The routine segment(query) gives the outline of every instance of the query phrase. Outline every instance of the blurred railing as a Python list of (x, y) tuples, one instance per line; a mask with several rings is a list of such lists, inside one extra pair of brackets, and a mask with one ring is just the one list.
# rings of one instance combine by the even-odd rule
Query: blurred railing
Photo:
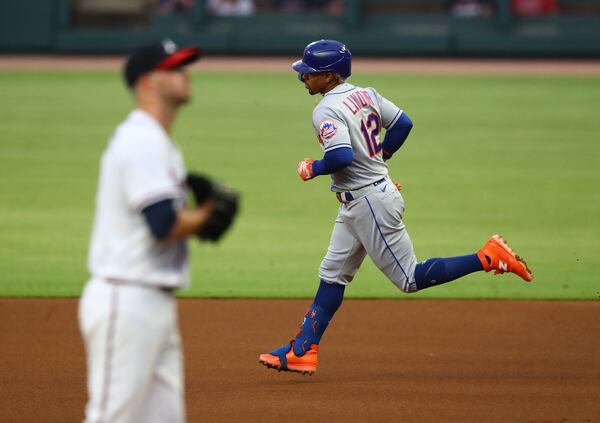
[(208, 52), (224, 54), (295, 54), (309, 41), (320, 38), (337, 38), (347, 43), (355, 53), (378, 55), (431, 55), (454, 56), (460, 55), (513, 56), (600, 56), (600, 0), (30, 0), (26, 2), (0, 2), (0, 51), (43, 51), (104, 53), (123, 52), (140, 43), (168, 35), (182, 42), (200, 42)]

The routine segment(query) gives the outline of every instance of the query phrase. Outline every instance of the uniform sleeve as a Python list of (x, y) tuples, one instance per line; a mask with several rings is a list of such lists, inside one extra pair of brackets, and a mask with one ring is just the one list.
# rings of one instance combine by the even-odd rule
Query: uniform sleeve
[(144, 207), (141, 211), (144, 216), (152, 234), (158, 240), (162, 240), (166, 238), (176, 221), (177, 217), (173, 205), (173, 200), (167, 199)]
[(160, 140), (149, 138), (147, 139), (138, 139), (128, 142), (127, 147), (122, 149), (121, 154), (120, 166), (123, 177), (122, 181), (128, 204), (133, 208), (140, 211), (149, 205), (167, 199), (176, 198), (178, 191), (176, 176), (170, 172), (166, 151), (161, 148)]
[(386, 129), (391, 128), (397, 121), (402, 114), (404, 112), (392, 102), (387, 99), (379, 94), (375, 89), (371, 88), (376, 98), (381, 112), (381, 116), (382, 126)]
[(322, 148), (325, 153), (342, 147), (351, 148), (351, 143), (348, 129), (345, 123), (334, 112), (329, 109), (323, 108), (317, 108), (313, 113), (313, 125)]

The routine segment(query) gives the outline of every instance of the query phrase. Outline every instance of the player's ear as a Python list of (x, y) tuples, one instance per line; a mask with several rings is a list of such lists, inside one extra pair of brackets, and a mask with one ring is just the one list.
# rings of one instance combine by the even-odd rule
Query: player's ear
[(136, 90), (146, 90), (152, 86), (153, 82), (153, 76), (154, 72), (150, 72), (142, 75), (141, 75), (136, 83)]
[(154, 91), (153, 87), (155, 86), (152, 76), (152, 73), (153, 72), (141, 75), (136, 82), (135, 86), (133, 88), (133, 92), (137, 102), (140, 102)]

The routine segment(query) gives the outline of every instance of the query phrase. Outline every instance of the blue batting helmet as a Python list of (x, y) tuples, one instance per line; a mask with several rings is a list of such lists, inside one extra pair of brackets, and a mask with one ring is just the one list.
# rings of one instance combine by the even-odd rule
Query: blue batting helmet
[(304, 50), (303, 58), (292, 65), (293, 69), (300, 74), (326, 72), (330, 71), (339, 73), (345, 79), (351, 75), (351, 62), (352, 56), (350, 51), (343, 43), (333, 40), (326, 40), (322, 39), (308, 44)]

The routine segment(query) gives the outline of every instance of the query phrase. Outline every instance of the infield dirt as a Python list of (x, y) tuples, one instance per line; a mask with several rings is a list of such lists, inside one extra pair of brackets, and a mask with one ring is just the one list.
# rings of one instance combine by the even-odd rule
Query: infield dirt
[[(310, 421), (379, 422), (600, 422), (600, 302), (346, 300), (321, 342), (319, 371), (312, 377), (266, 369), (258, 363), (258, 355), (286, 342), (294, 335), (309, 300), (210, 300), (180, 299), (179, 304), (185, 359), (188, 421), (241, 421), (264, 422)], [(0, 331), (3, 340), (0, 352), (0, 422), (81, 422), (86, 399), (84, 350), (77, 326), (77, 299), (8, 299), (0, 299)]]

